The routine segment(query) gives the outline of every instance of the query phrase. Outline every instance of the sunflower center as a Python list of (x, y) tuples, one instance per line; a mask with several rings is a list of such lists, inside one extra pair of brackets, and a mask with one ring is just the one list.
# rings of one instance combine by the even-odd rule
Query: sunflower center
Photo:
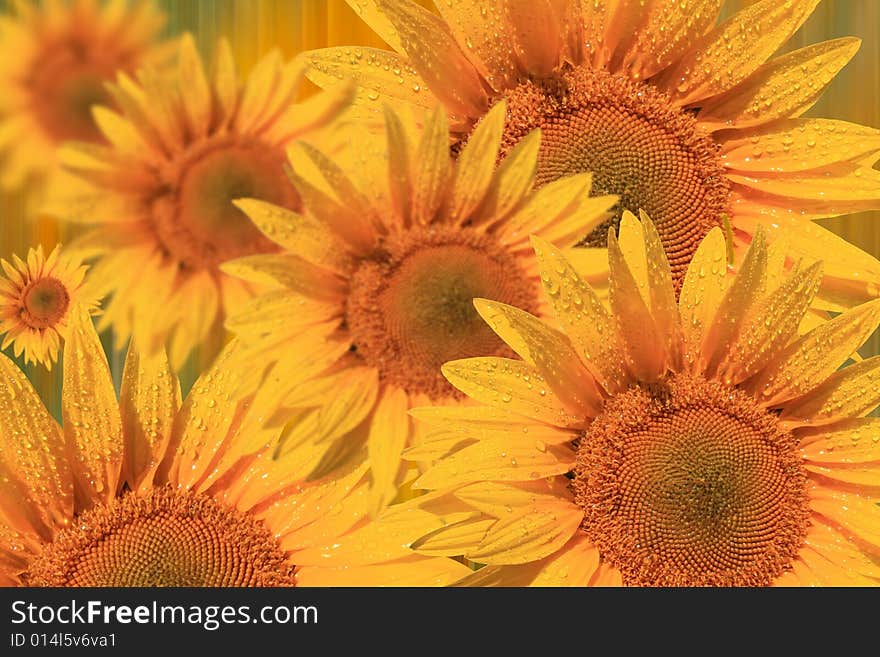
[(21, 310), (21, 317), (25, 324), (35, 329), (42, 329), (54, 326), (64, 315), (69, 307), (70, 299), (69, 293), (63, 283), (54, 277), (46, 277), (33, 282), (25, 289), (23, 296), (23, 306)]
[(378, 368), (381, 377), (411, 393), (425, 393), (435, 399), (452, 396), (457, 393), (442, 376), (439, 366), (450, 360), (474, 356), (505, 355), (510, 352), (478, 315), (473, 305), (474, 297), (484, 297), (534, 311), (537, 304), (536, 290), (513, 256), (490, 238), (466, 229), (421, 228), (388, 237), (375, 258), (362, 264), (354, 275), (347, 304), (346, 317), (354, 349), (367, 363)]
[(585, 433), (578, 450), (574, 484), (577, 502), (585, 509), (582, 530), (594, 541), (603, 557), (621, 571), (625, 584), (647, 586), (764, 586), (788, 568), (803, 544), (809, 511), (806, 495), (806, 480), (793, 435), (779, 431), (775, 416), (758, 407), (748, 394), (711, 382), (681, 375), (657, 386), (633, 388), (611, 400)]
[(157, 233), (164, 248), (186, 268), (195, 269), (213, 268), (226, 260), (247, 255), (271, 252), (275, 247), (232, 202), (238, 198), (256, 198), (291, 209), (298, 207), (298, 197), (283, 171), (284, 155), (280, 149), (256, 142), (242, 143), (227, 140), (221, 143), (204, 144), (190, 151), (163, 174), (168, 180), (168, 192), (154, 200), (153, 215)]
[(26, 578), (28, 585), (41, 586), (197, 587), (242, 586), (294, 586), (293, 566), (267, 529), (247, 515), (224, 506), (207, 496), (176, 492), (169, 487), (153, 489), (146, 497), (128, 493), (107, 506), (99, 506), (78, 516), (70, 528), (63, 530), (30, 566)]
[(96, 104), (107, 105), (112, 103), (112, 98), (104, 85), (114, 77), (119, 58), (110, 53), (102, 56), (87, 45), (74, 40), (64, 44), (54, 43), (46, 47), (44, 55), (36, 60), (29, 82), (34, 113), (48, 134), (57, 141), (69, 140), (102, 141), (101, 134), (93, 119), (91, 109)]
[(667, 96), (647, 85), (587, 67), (567, 69), (552, 79), (522, 82), (508, 97), (508, 120), (501, 153), (506, 153), (523, 137), (536, 128), (542, 129), (536, 184), (541, 185), (569, 175), (586, 172), (593, 172), (593, 194), (619, 194), (620, 201), (613, 217), (587, 234), (583, 243), (589, 246), (606, 246), (608, 227), (617, 228), (624, 210), (647, 212), (656, 225), (671, 265), (676, 284), (680, 285), (689, 262), (700, 241), (712, 227), (721, 225), (721, 215), (726, 211), (729, 193), (714, 141), (697, 132), (695, 119), (689, 114), (672, 107)]

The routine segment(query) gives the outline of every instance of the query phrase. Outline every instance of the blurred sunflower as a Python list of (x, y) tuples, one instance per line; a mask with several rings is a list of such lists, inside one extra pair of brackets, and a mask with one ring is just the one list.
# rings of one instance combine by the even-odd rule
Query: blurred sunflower
[[(73, 315), (64, 358), (63, 429), (52, 419), (22, 372), (0, 354), (0, 407), (0, 472), (0, 586), (244, 586), (444, 584), (466, 574), (467, 568), (449, 559), (415, 556), (400, 543), (404, 535), (378, 531), (366, 518), (365, 465), (349, 464), (337, 480), (295, 482), (286, 475), (284, 465), (265, 457), (261, 444), (268, 435), (242, 434), (237, 427), (248, 410), (247, 401), (234, 401), (235, 373), (227, 368), (234, 346), (219, 357), (217, 365), (202, 376), (181, 406), (179, 385), (164, 355), (148, 358), (129, 349), (118, 403), (107, 363), (89, 316), (83, 311)], [(345, 561), (315, 559), (311, 553), (329, 542), (343, 547), (369, 536), (371, 551)], [(430, 526), (430, 517), (417, 524)]]
[(56, 164), (56, 149), (63, 141), (74, 139), (98, 143), (105, 141), (93, 119), (91, 107), (96, 104), (108, 104), (112, 100), (104, 84), (114, 80), (118, 71), (133, 72), (144, 63), (163, 60), (168, 49), (156, 41), (166, 19), (152, 2), (69, 0), (44, 3), (40, 6), (27, 0), (15, 2), (16, 16), (0, 16), (0, 42), (6, 55), (0, 59), (0, 147), (0, 184), (8, 188), (18, 187), (29, 178), (50, 172)]
[(623, 214), (619, 242), (609, 230), (610, 314), (554, 246), (534, 238), (544, 287), (565, 334), (521, 310), (491, 300), (474, 302), (492, 327), (524, 359), (476, 358), (447, 363), (443, 369), (450, 382), (486, 407), (417, 409), (412, 413), (438, 428), (408, 458), (443, 455), (414, 485), (437, 490), (430, 499), (447, 513), (471, 511), (468, 518), (418, 539), (413, 547), (427, 555), (460, 554), (486, 565), (463, 583), (490, 585), (880, 585), (877, 490), (880, 485), (879, 419), (865, 417), (880, 401), (880, 356), (838, 369), (880, 323), (880, 299), (853, 308), (799, 338), (796, 330), (822, 279), (821, 263), (783, 269), (784, 254), (758, 231), (736, 277), (725, 276), (725, 242), (720, 228), (712, 229), (695, 253), (676, 304), (670, 267), (654, 224)]
[(254, 292), (252, 287), (222, 273), (218, 266), (227, 259), (277, 250), (230, 201), (243, 196), (259, 198), (289, 209), (299, 208), (299, 200), (283, 171), (286, 145), (329, 123), (345, 109), (351, 97), (346, 87), (295, 104), (302, 77), (302, 66), (294, 62), (285, 64), (277, 50), (260, 61), (242, 88), (239, 84), (228, 43), (220, 42), (212, 77), (207, 77), (190, 35), (182, 38), (176, 76), (145, 67), (139, 71), (136, 82), (123, 74), (110, 91), (121, 113), (102, 107), (95, 108), (93, 117), (109, 145), (78, 144), (62, 150), (62, 161), (73, 174), (49, 211), (67, 220), (92, 225), (91, 229), (70, 246), (86, 258), (97, 258), (91, 276), (100, 292), (112, 295), (100, 328), (112, 326), (122, 342), (132, 333), (143, 350), (151, 353), (167, 344), (172, 364), (177, 370), (190, 351), (214, 331), (220, 331), (226, 311), (237, 307)]
[[(258, 415), (271, 420), (275, 411), (297, 409), (294, 425), (281, 450), (304, 446), (302, 467), (327, 471), (339, 457), (368, 446), (375, 511), (394, 498), (400, 479), (400, 451), (414, 440), (407, 410), (415, 404), (457, 404), (461, 397), (441, 376), (439, 366), (450, 359), (485, 353), (507, 354), (510, 350), (480, 321), (471, 304), (475, 296), (491, 296), (540, 313), (538, 273), (526, 238), (533, 232), (563, 247), (575, 243), (581, 227), (603, 222), (616, 199), (609, 196), (589, 197), (590, 175), (582, 174), (551, 183), (533, 194), (532, 187), (540, 133), (531, 133), (495, 168), (505, 115), (503, 102), (491, 112), (453, 163), (445, 112), (438, 109), (428, 118), (417, 142), (415, 124), (386, 107), (387, 141), (382, 136), (377, 155), (371, 155), (369, 129), (356, 125), (350, 141), (357, 146), (340, 154), (338, 163), (307, 144), (292, 153), (290, 176), (305, 205), (302, 215), (260, 201), (246, 200), (238, 203), (267, 237), (284, 249), (283, 253), (248, 257), (223, 265), (223, 270), (257, 283), (276, 285), (227, 321), (227, 327), (241, 337), (252, 372), (262, 374), (261, 363), (273, 366), (257, 397)], [(375, 164), (387, 158), (387, 170)]]
[(606, 225), (583, 228), (584, 244), (593, 248), (595, 280), (607, 279), (606, 228), (618, 226), (624, 210), (645, 210), (655, 221), (678, 289), (697, 245), (712, 227), (730, 225), (737, 267), (760, 222), (775, 231), (787, 228), (791, 252), (824, 257), (825, 278), (815, 306), (836, 311), (880, 295), (880, 262), (808, 220), (880, 207), (880, 172), (871, 168), (880, 156), (880, 131), (842, 121), (800, 118), (860, 47), (857, 38), (844, 38), (820, 43), (770, 59), (812, 12), (820, 0), (764, 0), (750, 4), (721, 24), (715, 25), (723, 0), (613, 2), (564, 0), (435, 2), (439, 17), (409, 0), (349, 0), (349, 4), (396, 52), (349, 46), (307, 52), (310, 79), (327, 88), (351, 78), (362, 87), (355, 104), (363, 118), (373, 117), (383, 102), (446, 108), (458, 138), (466, 141), (490, 108), (504, 99), (508, 106), (502, 153), (508, 151), (535, 127), (544, 130), (536, 179), (539, 185), (577, 172), (594, 172), (594, 193), (620, 195), (618, 209)]
[(98, 299), (84, 288), (83, 281), (87, 268), (78, 261), (62, 254), (60, 246), (56, 246), (46, 259), (41, 246), (29, 250), (26, 262), (14, 255), (12, 263), (0, 258), (6, 277), (0, 277), (0, 334), (5, 334), (0, 350), (12, 346), (16, 357), (24, 355), (25, 363), (41, 363), (49, 370), (56, 361), (61, 340), (66, 336), (68, 319), (72, 308), (81, 303), (91, 314), (97, 311)]

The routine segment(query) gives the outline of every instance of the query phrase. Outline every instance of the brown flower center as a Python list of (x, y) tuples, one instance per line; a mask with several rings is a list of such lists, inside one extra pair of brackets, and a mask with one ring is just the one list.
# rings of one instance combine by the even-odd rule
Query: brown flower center
[(119, 586), (123, 587), (182, 586), (294, 586), (293, 567), (268, 530), (249, 516), (225, 506), (206, 496), (179, 492), (166, 487), (154, 489), (146, 497), (128, 493), (107, 506), (100, 506), (79, 515), (71, 526), (59, 533), (55, 539), (29, 567), (25, 580), (30, 586)]
[(166, 192), (153, 201), (152, 212), (154, 227), (160, 241), (168, 253), (188, 269), (215, 268), (221, 263), (232, 258), (275, 251), (275, 245), (259, 232), (247, 216), (232, 204), (235, 199), (256, 198), (291, 209), (299, 207), (298, 195), (284, 173), (284, 154), (281, 149), (256, 142), (244, 142), (226, 138), (206, 142), (190, 149), (186, 154), (162, 172)]
[(711, 228), (721, 224), (721, 215), (727, 210), (729, 191), (717, 153), (719, 148), (711, 139), (698, 133), (695, 119), (689, 114), (672, 107), (667, 96), (650, 86), (588, 67), (567, 68), (551, 79), (523, 82), (508, 97), (508, 120), (503, 141), (502, 155), (507, 153), (521, 138), (536, 128), (542, 129), (536, 184), (541, 185), (569, 175), (585, 172), (593, 172), (593, 194), (619, 194), (620, 200), (615, 215), (584, 238), (584, 245), (606, 246), (608, 227), (618, 227), (623, 210), (647, 212), (656, 225), (671, 265), (676, 284), (680, 285), (689, 262), (700, 241)]
[(62, 282), (53, 277), (45, 277), (32, 282), (25, 290), (23, 294), (23, 302), (20, 314), (22, 321), (31, 328), (42, 329), (53, 327), (63, 318), (69, 306), (70, 298), (68, 291)]
[(376, 258), (362, 264), (353, 277), (345, 316), (355, 350), (369, 364), (378, 368), (381, 377), (411, 393), (425, 393), (436, 399), (457, 394), (440, 373), (440, 366), (450, 360), (475, 356), (506, 355), (510, 352), (479, 316), (473, 305), (473, 298), (484, 297), (534, 312), (537, 305), (536, 287), (521, 269), (514, 256), (488, 237), (471, 230), (435, 227), (416, 229), (388, 237)]
[(45, 131), (56, 141), (75, 140), (98, 142), (104, 140), (93, 119), (91, 109), (94, 104), (112, 105), (112, 99), (104, 84), (114, 80), (117, 70), (129, 70), (133, 64), (131, 54), (117, 49), (111, 44), (104, 44), (104, 50), (97, 49), (90, 41), (92, 34), (69, 34), (62, 38), (43, 43), (42, 52), (34, 61), (30, 76), (25, 82), (30, 94), (32, 110)]
[(789, 567), (803, 544), (809, 511), (806, 494), (806, 480), (793, 435), (778, 430), (776, 417), (757, 406), (749, 395), (716, 383), (681, 375), (657, 386), (633, 388), (611, 400), (585, 433), (578, 450), (574, 484), (578, 504), (584, 509), (583, 531), (594, 541), (603, 557), (621, 571), (626, 585), (657, 586), (765, 586)]

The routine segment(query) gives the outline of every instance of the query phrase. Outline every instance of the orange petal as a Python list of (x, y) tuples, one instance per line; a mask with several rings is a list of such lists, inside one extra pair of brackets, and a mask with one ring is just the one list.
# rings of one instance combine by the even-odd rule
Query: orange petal
[(440, 587), (452, 584), (472, 571), (466, 566), (451, 559), (422, 557), (417, 554), (385, 563), (355, 567), (343, 566), (334, 568), (317, 566), (305, 566), (298, 568), (296, 575), (297, 587), (372, 587), (391, 586), (414, 587)]
[(536, 129), (520, 140), (504, 159), (496, 169), (494, 178), (483, 204), (474, 215), (474, 223), (479, 224), (504, 220), (511, 212), (516, 211), (532, 187), (537, 167), (537, 159), (540, 143), (540, 130)]
[(452, 167), (449, 151), (449, 136), (447, 119), (442, 107), (438, 107), (431, 114), (426, 124), (416, 155), (417, 168), (413, 180), (412, 215), (414, 221), (426, 225), (431, 223), (436, 219), (444, 201), (451, 182)]
[(563, 23), (564, 11), (562, 4), (551, 0), (532, 0), (528, 2), (508, 2), (503, 5), (506, 10), (506, 17), (509, 24), (508, 33), (511, 39), (514, 53), (521, 69), (527, 74), (538, 78), (549, 76), (560, 63), (561, 48), (564, 31)]
[(455, 177), (452, 189), (451, 205), (447, 211), (448, 218), (460, 225), (470, 220), (472, 214), (485, 197), (494, 174), (497, 156), (505, 121), (506, 104), (501, 100), (480, 121), (456, 159), (455, 170)]
[(875, 499), (816, 485), (811, 491), (811, 508), (826, 519), (829, 525), (848, 539), (871, 546), (875, 552), (880, 548), (880, 507)]

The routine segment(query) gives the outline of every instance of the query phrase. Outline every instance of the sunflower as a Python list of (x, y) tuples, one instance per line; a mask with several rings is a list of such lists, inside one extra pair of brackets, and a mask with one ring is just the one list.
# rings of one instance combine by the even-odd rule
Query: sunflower
[(70, 311), (78, 304), (82, 304), (91, 314), (97, 311), (98, 299), (84, 288), (83, 281), (87, 268), (76, 260), (61, 254), (61, 246), (56, 246), (46, 259), (41, 246), (29, 250), (26, 262), (14, 255), (12, 263), (0, 259), (6, 278), (0, 277), (0, 334), (6, 334), (0, 348), (5, 349), (12, 344), (16, 358), (24, 354), (25, 363), (41, 363), (49, 370), (57, 359), (60, 342), (66, 335)]
[(282, 170), (286, 145), (324, 126), (341, 113), (351, 98), (347, 88), (317, 95), (295, 105), (304, 67), (294, 62), (285, 64), (277, 50), (260, 61), (243, 87), (239, 85), (228, 43), (220, 42), (212, 77), (207, 77), (190, 35), (182, 37), (177, 72), (164, 74), (147, 66), (139, 71), (136, 82), (124, 74), (110, 90), (122, 113), (103, 107), (94, 108), (95, 121), (110, 145), (76, 145), (62, 151), (63, 162), (73, 174), (49, 210), (64, 219), (91, 225), (91, 229), (71, 245), (85, 258), (97, 258), (92, 277), (101, 292), (112, 295), (100, 328), (113, 327), (121, 341), (133, 334), (139, 345), (149, 353), (167, 345), (176, 370), (195, 346), (221, 329), (225, 312), (238, 306), (254, 292), (252, 287), (223, 274), (218, 265), (231, 258), (277, 250), (230, 201), (243, 196), (253, 196), (293, 210), (301, 203)]
[[(63, 429), (51, 418), (22, 372), (6, 356), (1, 356), (0, 468), (0, 584), (38, 586), (246, 586), (444, 584), (461, 576), (467, 569), (452, 560), (414, 555), (400, 543), (405, 534), (380, 531), (366, 518), (366, 465), (348, 463), (337, 479), (299, 482), (288, 477), (286, 463), (267, 459), (262, 443), (269, 434), (242, 434), (238, 427), (248, 411), (247, 400), (235, 401), (236, 372), (227, 368), (236, 345), (229, 346), (181, 404), (179, 385), (164, 355), (147, 357), (130, 348), (123, 373), (121, 399), (117, 402), (107, 362), (89, 316), (83, 310), (71, 317), (71, 334), (64, 347)], [(371, 550), (346, 560), (314, 557), (329, 541), (339, 551), (368, 540)], [(425, 516), (420, 524), (427, 527), (433, 521)]]
[(701, 243), (685, 276), (679, 302), (675, 300), (671, 269), (653, 223), (623, 214), (619, 240), (609, 229), (610, 313), (557, 249), (540, 238), (533, 238), (545, 291), (565, 332), (554, 329), (528, 313), (496, 301), (474, 301), (484, 318), (523, 360), (488, 357), (453, 361), (442, 368), (451, 383), (486, 407), (416, 409), (412, 413), (436, 428), (407, 458), (440, 457), (413, 485), (434, 490), (432, 503), (446, 513), (471, 511), (467, 518), (419, 538), (413, 546), (425, 555), (460, 554), (486, 565), (463, 582), (486, 585), (620, 585), (641, 586), (880, 585), (878, 418), (864, 418), (880, 401), (880, 356), (838, 369), (880, 323), (880, 299), (855, 307), (799, 337), (798, 326), (821, 282), (821, 261), (784, 270), (784, 254), (759, 229), (736, 277), (726, 276), (724, 235), (716, 226)]
[(150, 2), (129, 3), (117, 0), (100, 4), (97, 0), (72, 0), (44, 3), (42, 7), (26, 0), (15, 2), (17, 16), (0, 16), (0, 42), (8, 55), (0, 59), (0, 157), (2, 165), (0, 184), (9, 188), (18, 187), (32, 177), (38, 177), (51, 171), (56, 164), (56, 149), (63, 141), (74, 139), (98, 143), (104, 141), (91, 113), (91, 105), (112, 102), (104, 84), (115, 78), (117, 71), (132, 72), (147, 61), (163, 61), (166, 48), (156, 40), (165, 22), (165, 16)]
[[(540, 133), (530, 135), (495, 168), (505, 113), (502, 103), (483, 122), (454, 163), (450, 157), (447, 115), (434, 110), (417, 140), (414, 117), (402, 117), (386, 107), (387, 132), (372, 155), (370, 130), (358, 124), (350, 139), (355, 146), (337, 157), (341, 164), (307, 144), (292, 152), (290, 175), (304, 203), (304, 213), (294, 213), (260, 201), (244, 200), (237, 204), (284, 253), (247, 257), (224, 265), (223, 270), (255, 282), (275, 285), (226, 323), (242, 339), (251, 371), (261, 375), (260, 363), (274, 363), (257, 398), (260, 418), (286, 420), (286, 410), (296, 415), (280, 449), (310, 449), (314, 458), (302, 460), (303, 468), (332, 469), (334, 459), (366, 444), (370, 458), (374, 506), (377, 511), (394, 497), (400, 478), (400, 451), (416, 439), (406, 412), (415, 404), (456, 404), (462, 397), (440, 376), (439, 365), (451, 359), (485, 353), (508, 354), (508, 350), (481, 321), (471, 306), (474, 296), (491, 296), (540, 313), (538, 273), (527, 241), (531, 232), (562, 246), (575, 243), (581, 226), (602, 222), (615, 197), (589, 197), (590, 175), (582, 174), (552, 183), (531, 193)], [(387, 170), (375, 163), (387, 158)]]
[(734, 241), (736, 267), (760, 223), (775, 232), (786, 228), (791, 251), (812, 257), (819, 250), (825, 263), (825, 276), (815, 306), (835, 312), (880, 295), (880, 263), (809, 220), (880, 207), (880, 172), (871, 168), (880, 156), (880, 131), (842, 121), (800, 118), (860, 46), (855, 37), (820, 43), (770, 59), (812, 12), (819, 0), (763, 0), (751, 4), (715, 27), (723, 0), (617, 2), (564, 0), (436, 2), (438, 16), (408, 0), (349, 0), (349, 4), (396, 52), (349, 46), (311, 51), (309, 78), (328, 88), (344, 79), (355, 79), (362, 88), (355, 103), (362, 118), (373, 117), (383, 102), (422, 107), (445, 106), (458, 139), (466, 141), (490, 108), (503, 100), (508, 105), (502, 152), (507, 152), (535, 127), (544, 129), (536, 179), (539, 185), (577, 172), (592, 171), (595, 193), (620, 195), (620, 203), (606, 225), (584, 228), (584, 243), (592, 254), (597, 277), (607, 276), (606, 229), (618, 226), (624, 210), (645, 210), (655, 222), (678, 289), (698, 243), (714, 227), (727, 227)]

